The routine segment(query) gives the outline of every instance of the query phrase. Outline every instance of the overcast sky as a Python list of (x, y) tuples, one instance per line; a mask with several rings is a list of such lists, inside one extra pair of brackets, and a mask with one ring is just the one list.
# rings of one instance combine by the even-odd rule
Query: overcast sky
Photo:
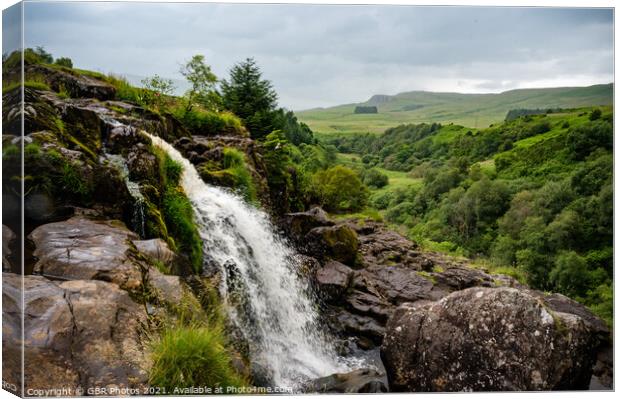
[[(155, 74), (179, 79), (179, 64), (194, 54), (203, 54), (219, 78), (226, 78), (233, 63), (253, 56), (258, 62), (266, 78), (272, 81), (279, 95), (280, 105), (297, 110), (314, 107), (364, 101), (374, 94), (391, 94), (414, 90), (469, 92), (495, 92), (524, 87), (578, 86), (613, 82), (613, 14), (611, 9), (596, 9), (376, 6), (107, 3), (26, 3), (26, 46), (42, 45), (55, 56), (69, 56), (77, 67), (102, 71), (147, 76)], [(2, 51), (9, 48), (10, 35), (6, 25)]]

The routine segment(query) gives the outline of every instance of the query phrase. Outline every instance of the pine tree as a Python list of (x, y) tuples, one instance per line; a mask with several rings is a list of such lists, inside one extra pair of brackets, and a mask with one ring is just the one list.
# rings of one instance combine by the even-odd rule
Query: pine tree
[(252, 138), (260, 138), (265, 136), (273, 130), (276, 116), (277, 96), (270, 81), (262, 79), (261, 72), (254, 59), (249, 58), (231, 68), (230, 81), (223, 81), (221, 85), (223, 105), (242, 119), (246, 127), (250, 131)]

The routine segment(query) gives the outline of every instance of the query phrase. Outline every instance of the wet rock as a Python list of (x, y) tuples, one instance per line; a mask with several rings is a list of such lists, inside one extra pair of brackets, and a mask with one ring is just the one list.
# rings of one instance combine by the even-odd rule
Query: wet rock
[(372, 317), (355, 314), (347, 311), (340, 311), (337, 316), (337, 320), (340, 325), (340, 329), (352, 335), (366, 337), (370, 339), (377, 344), (381, 344), (385, 333), (385, 329), (384, 325)]
[(156, 239), (142, 240), (135, 240), (131, 242), (136, 246), (137, 250), (148, 258), (153, 261), (160, 262), (166, 266), (170, 266), (177, 256), (169, 247), (167, 243), (161, 239), (157, 238)]
[(309, 393), (383, 393), (389, 392), (383, 381), (383, 375), (377, 371), (372, 369), (359, 369), (346, 373), (338, 373), (316, 379), (304, 384), (302, 391)]
[(386, 322), (393, 310), (393, 305), (378, 296), (365, 292), (356, 290), (346, 297), (346, 302), (350, 310), (362, 315), (368, 315), (382, 322)]
[(35, 272), (51, 278), (56, 278), (68, 280), (100, 280), (113, 282), (125, 289), (137, 289), (141, 284), (141, 273), (140, 266), (132, 256), (131, 251), (130, 240), (138, 240), (137, 235), (129, 230), (120, 221), (97, 221), (77, 216), (62, 222), (46, 224), (35, 229), (29, 236), (36, 246), (34, 256), (38, 258), (34, 268)]
[[(79, 280), (60, 282), (48, 280), (41, 276), (27, 276), (23, 277), (25, 309), (21, 309), (21, 292), (22, 276), (3, 272), (3, 359), (19, 356), (21, 337), (21, 311), (25, 311), (24, 352), (26, 364), (31, 365), (25, 368), (26, 389), (68, 388), (74, 392), (78, 388), (97, 387), (145, 387), (147, 382), (146, 363), (138, 332), (140, 325), (145, 322), (145, 316), (140, 306), (133, 302), (127, 293), (114, 284), (101, 281), (89, 281)], [(4, 378), (12, 380), (21, 372), (21, 368), (15, 369), (17, 362), (3, 363)]]
[(182, 282), (179, 276), (171, 275), (166, 275), (151, 267), (148, 274), (148, 282), (158, 299), (158, 302), (165, 303), (175, 306), (181, 306), (185, 296), (189, 296), (190, 292), (186, 286)]
[(47, 193), (33, 193), (24, 197), (24, 212), (27, 217), (39, 223), (45, 223), (53, 220), (56, 212), (53, 199)]
[(502, 288), (472, 288), (453, 293), (439, 301), (422, 304), (405, 304), (398, 308), (388, 322), (385, 337), (381, 349), (381, 357), (386, 368), (391, 390), (396, 391), (424, 391), (539, 390), (587, 389), (592, 371), (594, 342), (592, 333), (584, 319), (576, 315), (552, 311), (537, 298), (520, 289)]
[(396, 305), (406, 302), (413, 302), (424, 299), (436, 299), (445, 293), (437, 293), (431, 280), (422, 276), (417, 271), (398, 265), (400, 266), (378, 266), (368, 267), (356, 273), (353, 285), (356, 289), (368, 292), (373, 293), (384, 298), (389, 302)]
[(138, 144), (143, 144), (147, 145), (150, 144), (150, 140), (146, 137), (138, 132), (136, 128), (124, 125), (119, 125), (112, 128), (107, 135), (106, 146), (109, 152), (113, 154), (123, 154), (125, 153), (134, 146)]
[(351, 266), (355, 265), (358, 247), (358, 238), (356, 233), (347, 225), (342, 224), (328, 227), (317, 227), (310, 230), (306, 236), (307, 245), (313, 254), (319, 254), (324, 258), (332, 259), (346, 264)]
[(331, 302), (338, 302), (343, 295), (345, 294), (351, 283), (353, 275), (353, 270), (347, 266), (337, 261), (330, 261), (321, 268), (317, 270), (316, 275), (317, 284), (323, 298)]
[(363, 263), (368, 266), (377, 265), (394, 265), (398, 264), (406, 266), (412, 269), (421, 270), (419, 254), (416, 252), (417, 246), (416, 244), (397, 233), (386, 229), (384, 225), (372, 222), (374, 223), (365, 223), (366, 229), (358, 229), (360, 245), (359, 250)]
[(12, 253), (11, 249), (14, 241), (17, 237), (13, 231), (10, 228), (3, 224), (2, 227), (2, 266), (3, 272), (11, 271), (12, 267), (10, 259)]
[(306, 212), (292, 213), (285, 215), (283, 223), (286, 226), (287, 232), (298, 239), (302, 239), (312, 228), (327, 226), (332, 226), (335, 224), (328, 219), (326, 212), (319, 207), (315, 207)]
[(480, 286), (493, 287), (494, 285), (493, 279), (487, 274), (479, 270), (465, 267), (451, 267), (442, 272), (434, 274), (438, 284), (442, 284), (447, 286), (452, 290), (460, 290), (476, 286)]

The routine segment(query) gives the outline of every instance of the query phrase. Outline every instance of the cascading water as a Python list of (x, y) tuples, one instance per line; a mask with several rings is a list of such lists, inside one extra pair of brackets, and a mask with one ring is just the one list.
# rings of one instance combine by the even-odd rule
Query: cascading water
[(125, 184), (134, 201), (131, 222), (132, 226), (138, 233), (141, 237), (145, 237), (145, 210), (146, 202), (144, 197), (140, 191), (140, 187), (138, 183), (134, 182), (129, 179), (129, 171), (125, 160), (121, 155), (111, 154), (105, 154), (105, 159), (109, 161), (114, 167), (120, 171), (122, 176), (125, 180)]
[(204, 245), (206, 263), (210, 262), (223, 273), (222, 290), (228, 306), (230, 317), (246, 336), (250, 345), (252, 359), (270, 371), (272, 385), (284, 387), (295, 387), (307, 380), (349, 370), (354, 366), (361, 366), (353, 359), (345, 359), (337, 356), (327, 337), (321, 333), (317, 321), (317, 314), (306, 292), (306, 286), (296, 274), (295, 254), (275, 232), (266, 214), (244, 202), (240, 197), (222, 189), (205, 184), (191, 163), (169, 144), (160, 138), (146, 133), (152, 140), (153, 144), (161, 148), (174, 160), (182, 164), (184, 169), (181, 184), (192, 204)]

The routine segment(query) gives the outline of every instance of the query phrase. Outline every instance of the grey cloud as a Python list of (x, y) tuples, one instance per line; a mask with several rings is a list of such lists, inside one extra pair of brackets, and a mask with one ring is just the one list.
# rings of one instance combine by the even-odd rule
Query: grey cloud
[(247, 57), (255, 57), (280, 94), (280, 104), (296, 109), (360, 101), (378, 92), (390, 94), (409, 90), (494, 91), (551, 83), (578, 85), (612, 81), (613, 77), (613, 13), (610, 9), (366, 6), (121, 3), (39, 3), (26, 4), (27, 46), (43, 45), (54, 54), (71, 57), (78, 66), (102, 71), (143, 75), (158, 74), (178, 79), (178, 64), (196, 53), (204, 53), (218, 76), (225, 77), (233, 64)]

